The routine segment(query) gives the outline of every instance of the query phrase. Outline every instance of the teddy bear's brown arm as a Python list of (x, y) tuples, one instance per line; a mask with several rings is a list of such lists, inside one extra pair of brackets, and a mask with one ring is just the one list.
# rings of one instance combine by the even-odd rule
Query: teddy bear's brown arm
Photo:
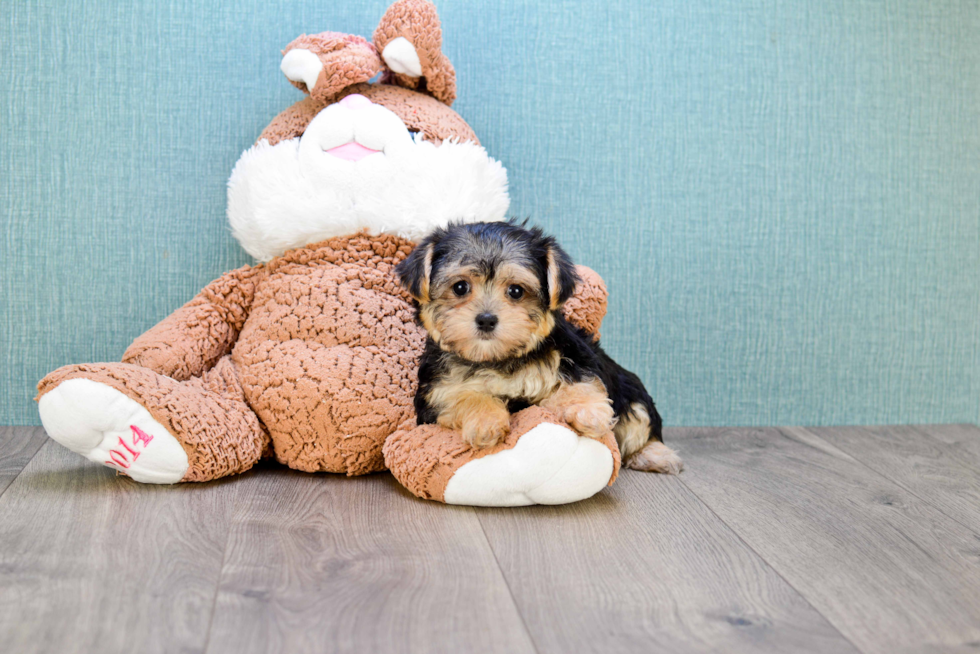
[(123, 362), (141, 366), (180, 381), (199, 375), (209, 369), (223, 356), (230, 352), (249, 313), (258, 280), (264, 272), (264, 267), (245, 267), (226, 273), (208, 285), (190, 301), (136, 339), (127, 349), (123, 356)]
[(564, 304), (563, 311), (566, 319), (598, 337), (601, 323), (606, 313), (608, 293), (605, 284), (600, 276), (596, 272), (585, 266), (577, 265), (577, 271), (581, 279), (572, 297)]

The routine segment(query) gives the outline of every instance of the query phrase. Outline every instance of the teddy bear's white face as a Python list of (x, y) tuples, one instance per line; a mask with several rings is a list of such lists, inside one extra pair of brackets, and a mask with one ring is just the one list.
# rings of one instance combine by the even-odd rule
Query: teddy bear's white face
[(308, 126), (303, 136), (272, 145), (264, 139), (242, 154), (228, 182), (228, 217), (234, 234), (246, 251), (263, 262), (292, 249), (333, 237), (353, 234), (366, 229), (372, 234), (387, 233), (418, 241), (434, 228), (455, 221), (473, 222), (503, 220), (509, 204), (506, 173), (500, 163), (490, 158), (482, 147), (471, 142), (444, 141), (438, 146), (425, 139), (425, 134), (413, 134), (393, 112), (355, 93), (323, 109)]

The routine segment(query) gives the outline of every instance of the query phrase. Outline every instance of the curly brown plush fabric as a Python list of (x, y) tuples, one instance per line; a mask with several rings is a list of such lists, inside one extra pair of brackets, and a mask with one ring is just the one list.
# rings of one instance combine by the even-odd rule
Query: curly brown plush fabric
[(567, 319), (594, 335), (598, 340), (600, 333), (600, 326), (606, 313), (608, 292), (605, 283), (599, 275), (588, 267), (577, 265), (577, 271), (580, 277), (580, 282), (576, 288), (574, 294), (563, 307), (563, 313)]
[(138, 366), (122, 363), (88, 364), (65, 366), (47, 375), (38, 385), (38, 398), (68, 379), (82, 378), (105, 384), (126, 395), (146, 408), (153, 418), (178, 438), (188, 456), (189, 468), (182, 481), (206, 481), (248, 470), (260, 459), (270, 440), (258, 419), (246, 403), (236, 368), (227, 356), (201, 376), (182, 382)]
[(296, 469), (363, 474), (384, 468), (380, 448), (389, 433), (414, 423), (412, 395), (416, 378), (415, 359), (425, 340), (414, 320), (410, 299), (394, 280), (393, 267), (411, 251), (412, 244), (394, 236), (358, 236), (333, 240), (292, 251), (266, 265), (265, 276), (255, 294), (251, 314), (231, 355), (241, 371), (245, 394), (254, 411), (269, 429), (277, 459)]
[[(67, 378), (82, 377), (108, 384), (141, 404), (186, 447), (191, 465), (186, 480), (208, 480), (250, 468), (270, 443), (276, 459), (294, 469), (359, 475), (384, 469), (383, 444), (391, 433), (416, 427), (413, 400), (417, 379), (417, 361), (424, 344), (424, 333), (415, 321), (411, 299), (397, 282), (392, 270), (415, 246), (409, 241), (390, 235), (369, 236), (363, 233), (294, 249), (266, 264), (232, 271), (215, 280), (186, 304), (137, 339), (124, 354), (125, 363), (66, 366), (47, 376), (39, 385), (40, 396)], [(594, 323), (605, 313), (604, 295), (589, 291), (568, 315), (570, 320), (584, 327)], [(595, 274), (581, 268), (583, 280)]]
[[(304, 82), (289, 82), (309, 95), (281, 113), (264, 129), (258, 140), (267, 139), (271, 145), (302, 135), (310, 122), (323, 108), (353, 93), (360, 94), (392, 111), (411, 129), (419, 131), (436, 144), (451, 138), (479, 144), (479, 140), (466, 122), (449, 108), (456, 96), (455, 71), (450, 61), (441, 53), (442, 36), (440, 22), (434, 6), (425, 0), (401, 0), (391, 5), (374, 33), (374, 45), (357, 36), (328, 32), (315, 35), (302, 35), (287, 46), (282, 55), (296, 48), (307, 49), (317, 55), (324, 67), (311, 94)], [(378, 55), (388, 43), (400, 36), (410, 41), (418, 54), (425, 81), (387, 70), (380, 83), (370, 84), (365, 83), (385, 65)]]
[[(514, 447), (521, 436), (542, 423), (550, 423), (569, 427), (552, 413), (544, 408), (533, 406), (513, 415), (511, 419), (511, 430), (505, 438), (494, 447), (483, 449), (472, 449), (453, 431), (437, 425), (423, 425), (410, 430), (399, 431), (389, 437), (384, 447), (384, 456), (387, 467), (403, 486), (417, 496), (428, 500), (445, 501), (445, 489), (450, 479), (464, 464)], [(620, 452), (614, 436), (611, 432), (601, 441), (613, 454), (613, 471), (609, 485), (617, 478), (621, 463)]]
[(404, 37), (414, 46), (421, 66), (422, 78), (391, 72), (382, 80), (410, 89), (418, 89), (424, 77), (424, 90), (450, 107), (456, 96), (456, 74), (451, 62), (441, 53), (442, 39), (441, 24), (434, 6), (425, 0), (400, 0), (389, 7), (374, 32), (373, 39), (377, 52), (382, 53), (386, 45), (398, 37)]
[[(439, 144), (444, 140), (454, 138), (464, 142), (469, 140), (479, 145), (479, 140), (468, 124), (454, 111), (431, 96), (397, 86), (378, 84), (356, 84), (339, 93), (332, 101), (338, 101), (351, 94), (360, 94), (392, 111), (411, 129), (422, 132), (429, 141)], [(322, 103), (311, 97), (306, 97), (280, 114), (264, 129), (258, 140), (267, 139), (272, 146), (281, 141), (302, 136), (312, 119), (330, 102)]]
[(374, 46), (365, 39), (358, 36), (333, 32), (325, 32), (314, 35), (302, 35), (290, 43), (283, 51), (283, 55), (294, 49), (305, 49), (316, 55), (322, 64), (322, 68), (312, 90), (308, 89), (306, 83), (289, 80), (293, 85), (307, 93), (322, 106), (330, 102), (338, 92), (354, 84), (366, 82), (381, 71), (382, 63)]
[(377, 84), (373, 85), (358, 85), (343, 93), (342, 98), (349, 93), (360, 93), (372, 101), (389, 109), (399, 117), (410, 130), (417, 130), (423, 133), (427, 139), (439, 144), (443, 140), (454, 138), (460, 141), (470, 141), (479, 145), (479, 140), (468, 124), (456, 112), (430, 96), (396, 86)]
[(310, 122), (325, 105), (319, 102), (310, 96), (306, 96), (279, 114), (264, 128), (256, 142), (267, 140), (270, 145), (275, 145), (279, 142), (302, 136)]
[(140, 366), (180, 381), (199, 376), (211, 368), (221, 358), (230, 352), (247, 317), (254, 295), (256, 278), (264, 275), (264, 266), (246, 266), (225, 274), (210, 284), (189, 302), (135, 340), (127, 349), (122, 358), (123, 362)]

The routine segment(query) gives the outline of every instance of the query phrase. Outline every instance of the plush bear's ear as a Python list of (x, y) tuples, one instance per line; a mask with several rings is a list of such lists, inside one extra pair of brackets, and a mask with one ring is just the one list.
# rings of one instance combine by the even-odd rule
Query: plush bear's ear
[(579, 277), (575, 266), (568, 255), (557, 243), (553, 238), (547, 238), (546, 250), (547, 272), (547, 290), (551, 310), (555, 310), (562, 306), (572, 295), (579, 281)]
[(395, 271), (403, 288), (405, 288), (416, 301), (423, 304), (430, 301), (429, 293), (435, 244), (438, 239), (438, 232), (424, 240), (410, 253), (408, 257), (396, 266)]
[(302, 35), (289, 44), (284, 51), (280, 68), (287, 78), (299, 89), (308, 93), (320, 104), (327, 104), (342, 90), (351, 85), (368, 81), (383, 69), (381, 61), (373, 45), (362, 37), (332, 32), (326, 32), (316, 35)]
[(426, 92), (450, 107), (456, 96), (455, 70), (449, 60), (441, 52), (442, 38), (440, 22), (434, 5), (427, 0), (398, 0), (386, 11), (373, 35), (374, 44), (391, 74), (386, 74), (384, 81), (408, 88)]

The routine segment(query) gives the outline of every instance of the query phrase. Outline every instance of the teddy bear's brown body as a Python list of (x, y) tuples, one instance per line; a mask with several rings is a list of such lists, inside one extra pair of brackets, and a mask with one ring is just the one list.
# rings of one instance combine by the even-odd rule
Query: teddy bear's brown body
[[(284, 51), (283, 73), (310, 96), (275, 117), (256, 145), (242, 155), (229, 183), (229, 221), (241, 245), (263, 263), (228, 272), (131, 344), (120, 363), (66, 365), (38, 383), (40, 416), (52, 438), (90, 459), (146, 482), (206, 481), (245, 471), (267, 455), (294, 469), (358, 475), (389, 468), (413, 494), (446, 502), (491, 505), (568, 502), (590, 496), (615, 478), (620, 455), (612, 433), (600, 442), (578, 436), (552, 414), (535, 406), (515, 416), (508, 439), (491, 450), (471, 450), (450, 430), (434, 426), (417, 427), (413, 404), (417, 362), (425, 340), (408, 296), (399, 286), (392, 271), (430, 227), (454, 220), (501, 220), (508, 205), (505, 170), (482, 149), (468, 124), (448, 107), (455, 96), (455, 72), (440, 50), (441, 34), (433, 6), (425, 0), (398, 0), (384, 16), (372, 43), (332, 32), (298, 39)], [(580, 267), (584, 281), (564, 308), (569, 319), (596, 335), (605, 312), (606, 292), (599, 275)], [(380, 83), (365, 84), (377, 72), (384, 73)]]
[[(262, 265), (233, 270), (208, 285), (195, 298), (139, 338), (125, 351), (123, 363), (87, 364), (63, 367), (40, 382), (40, 397), (67, 379), (86, 378), (107, 384), (144, 406), (161, 425), (179, 436), (191, 462), (183, 481), (201, 481), (244, 471), (254, 465), (265, 451), (293, 469), (359, 475), (385, 469), (382, 447), (388, 435), (413, 429), (416, 421), (412, 400), (417, 382), (416, 365), (426, 337), (415, 321), (410, 297), (399, 286), (391, 271), (415, 246), (395, 236), (357, 234), (299, 248)], [(585, 281), (570, 304), (569, 319), (587, 328), (599, 324), (605, 309), (604, 289), (595, 272), (579, 267)]]

